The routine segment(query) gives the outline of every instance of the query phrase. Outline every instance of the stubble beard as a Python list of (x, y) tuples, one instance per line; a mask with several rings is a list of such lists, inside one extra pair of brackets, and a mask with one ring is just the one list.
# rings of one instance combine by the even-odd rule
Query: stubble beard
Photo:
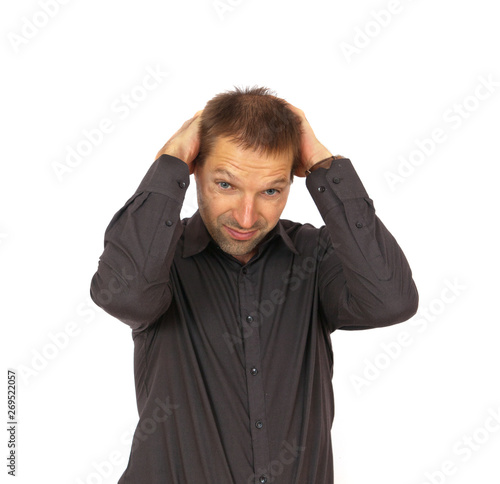
[[(233, 256), (243, 256), (253, 252), (269, 231), (266, 222), (263, 220), (256, 223), (251, 230), (241, 228), (237, 222), (229, 216), (225, 214), (221, 215), (214, 220), (209, 219), (209, 217), (205, 216), (207, 212), (205, 203), (199, 198), (198, 202), (200, 214), (207, 229), (212, 238), (219, 247), (226, 253)], [(252, 239), (248, 240), (235, 240), (229, 235), (223, 225), (235, 230), (243, 232), (258, 231)]]
[[(221, 220), (222, 216), (217, 219), (215, 223), (210, 223), (207, 229), (215, 242), (226, 253), (233, 256), (243, 256), (252, 253), (267, 234), (267, 231), (261, 229), (251, 240), (235, 240), (229, 235), (223, 225), (225, 225), (232, 229), (242, 231), (241, 227), (240, 227), (231, 220)], [(260, 229), (255, 227), (251, 230), (258, 230)]]

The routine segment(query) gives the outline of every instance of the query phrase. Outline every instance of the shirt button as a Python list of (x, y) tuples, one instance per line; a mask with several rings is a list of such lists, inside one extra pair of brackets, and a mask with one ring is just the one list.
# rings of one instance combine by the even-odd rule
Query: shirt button
[(242, 271), (243, 274), (247, 274), (247, 268), (243, 268)]
[(267, 477), (263, 475), (259, 477), (259, 483), (264, 484), (268, 483), (267, 482)]
[(338, 184), (340, 183), (340, 178), (336, 177), (333, 178), (333, 183)]
[(186, 183), (184, 182), (179, 182), (179, 186), (180, 188), (184, 188), (186, 187)]
[(256, 375), (258, 374), (258, 371), (256, 367), (252, 367), (250, 370), (251, 375), (255, 376)]
[(263, 425), (263, 422), (261, 420), (257, 420), (255, 423), (256, 428), (258, 429), (262, 429)]
[(247, 316), (246, 319), (247, 322), (249, 323), (253, 322), (254, 318), (251, 316)]
[(317, 190), (320, 192), (324, 192), (326, 190), (324, 186), (319, 186)]
[(356, 222), (355, 226), (358, 228), (362, 228), (363, 226), (364, 225), (360, 222)]
[(169, 225), (169, 227), (173, 225), (173, 222), (171, 220), (167, 220), (165, 223), (168, 227)]

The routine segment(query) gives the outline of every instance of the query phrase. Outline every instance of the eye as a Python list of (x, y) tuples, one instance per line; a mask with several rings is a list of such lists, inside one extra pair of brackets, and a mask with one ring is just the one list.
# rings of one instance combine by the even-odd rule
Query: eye
[(219, 187), (223, 189), (224, 190), (226, 190), (232, 187), (231, 186), (228, 182), (221, 181), (223, 182), (218, 182)]
[(277, 189), (266, 189), (264, 193), (269, 196), (274, 196), (280, 193)]

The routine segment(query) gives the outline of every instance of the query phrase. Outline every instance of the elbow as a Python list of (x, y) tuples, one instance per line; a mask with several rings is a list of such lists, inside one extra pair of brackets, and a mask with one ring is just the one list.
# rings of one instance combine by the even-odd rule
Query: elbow
[(107, 281), (102, 278), (97, 271), (92, 278), (90, 289), (90, 296), (94, 303), (101, 308), (107, 313), (136, 330), (144, 329), (154, 322), (160, 315), (159, 301), (165, 301), (164, 294), (158, 294), (158, 291), (141, 291), (137, 288), (112, 278)]
[(381, 326), (388, 326), (406, 321), (415, 315), (418, 309), (419, 297), (416, 287), (413, 280), (408, 290), (403, 293), (385, 298), (383, 303), (379, 309), (378, 313), (375, 317)]
[(98, 270), (92, 278), (90, 286), (90, 296), (93, 302), (111, 316), (115, 317), (121, 321), (123, 313), (128, 311), (125, 307), (126, 301), (126, 294), (123, 289), (109, 283), (113, 280), (108, 280), (101, 275)]

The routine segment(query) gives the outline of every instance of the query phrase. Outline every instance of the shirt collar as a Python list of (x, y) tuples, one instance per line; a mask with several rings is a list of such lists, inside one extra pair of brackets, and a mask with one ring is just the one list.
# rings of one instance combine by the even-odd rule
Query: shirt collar
[[(198, 209), (187, 222), (184, 233), (184, 241), (183, 256), (184, 258), (192, 256), (204, 250), (210, 241), (213, 241), (204, 223)], [(276, 237), (281, 237), (287, 248), (297, 255), (299, 255), (299, 253), (280, 220), (279, 220), (275, 227), (266, 235), (265, 239), (261, 242), (261, 246), (266, 245), (272, 239)]]

